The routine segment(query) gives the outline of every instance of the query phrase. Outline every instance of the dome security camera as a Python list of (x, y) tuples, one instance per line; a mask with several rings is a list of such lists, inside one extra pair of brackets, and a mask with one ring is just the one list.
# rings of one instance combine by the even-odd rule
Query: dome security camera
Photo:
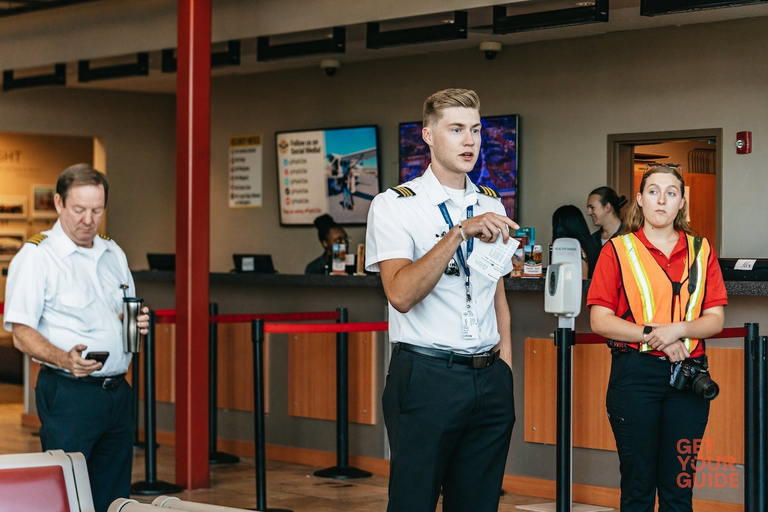
[(340, 61), (333, 59), (325, 59), (320, 62), (320, 66), (323, 70), (326, 76), (333, 77), (336, 73), (340, 66)]
[(479, 47), (480, 51), (484, 52), (484, 55), (487, 60), (491, 60), (495, 59), (497, 55), (502, 49), (502, 44), (498, 42), (492, 41), (484, 41), (486, 42), (481, 42)]

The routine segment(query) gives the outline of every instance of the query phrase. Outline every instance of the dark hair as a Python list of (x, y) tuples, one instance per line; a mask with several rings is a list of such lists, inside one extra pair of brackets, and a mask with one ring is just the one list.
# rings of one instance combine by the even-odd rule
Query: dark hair
[(600, 201), (603, 206), (610, 204), (616, 216), (620, 217), (621, 208), (622, 208), (629, 202), (625, 196), (619, 196), (612, 188), (605, 186), (602, 187), (599, 187), (593, 190), (589, 195), (597, 195), (600, 197)]
[(331, 216), (327, 214), (325, 214), (315, 218), (314, 222), (313, 222), (318, 231), (318, 238), (321, 243), (325, 242), (327, 239), (331, 229), (336, 228), (340, 228), (341, 226), (337, 224)]
[(591, 278), (594, 269), (600, 253), (600, 249), (592, 237), (586, 222), (580, 209), (573, 205), (560, 206), (553, 214), (552, 219), (552, 240), (565, 237), (577, 239), (587, 256), (588, 266), (588, 277)]
[[(672, 175), (678, 181), (681, 197), (685, 198), (685, 183), (683, 178), (679, 172), (673, 167), (664, 165), (657, 165), (645, 171), (642, 177), (638, 193), (643, 194), (647, 180), (651, 175), (659, 173)], [(634, 232), (644, 225), (645, 220), (643, 210), (635, 200), (626, 214), (624, 221), (625, 229), (623, 234)], [(691, 228), (687, 221), (688, 209), (687, 200), (683, 207), (678, 211), (674, 220), (674, 229), (695, 236), (696, 232)]]
[(58, 179), (56, 187), (56, 192), (61, 198), (64, 205), (69, 191), (72, 187), (87, 185), (102, 186), (104, 191), (104, 206), (106, 207), (108, 196), (108, 183), (105, 175), (88, 164), (84, 163), (79, 163), (69, 167), (62, 172)]

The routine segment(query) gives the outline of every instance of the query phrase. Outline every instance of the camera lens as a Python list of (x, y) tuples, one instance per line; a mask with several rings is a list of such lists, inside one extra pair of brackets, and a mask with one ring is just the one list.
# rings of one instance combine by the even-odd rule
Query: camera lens
[(713, 400), (719, 395), (719, 385), (706, 374), (701, 373), (696, 376), (691, 384), (691, 389), (699, 396), (707, 400)]

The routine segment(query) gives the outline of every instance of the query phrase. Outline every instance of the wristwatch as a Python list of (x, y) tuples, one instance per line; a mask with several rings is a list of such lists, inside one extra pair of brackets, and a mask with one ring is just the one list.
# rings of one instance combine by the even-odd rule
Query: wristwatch
[(652, 326), (646, 325), (643, 329), (643, 338), (644, 340), (646, 336), (652, 332), (653, 328)]

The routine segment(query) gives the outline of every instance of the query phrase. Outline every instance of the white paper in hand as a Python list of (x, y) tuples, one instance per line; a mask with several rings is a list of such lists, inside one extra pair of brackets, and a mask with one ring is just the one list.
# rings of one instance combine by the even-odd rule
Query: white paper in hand
[(503, 239), (500, 235), (494, 243), (486, 243), (475, 239), (473, 251), (468, 260), (468, 264), (472, 270), (473, 276), (476, 271), (494, 281), (496, 281), (502, 276), (512, 271), (512, 257), (519, 246), (519, 241), (510, 237), (505, 245)]

